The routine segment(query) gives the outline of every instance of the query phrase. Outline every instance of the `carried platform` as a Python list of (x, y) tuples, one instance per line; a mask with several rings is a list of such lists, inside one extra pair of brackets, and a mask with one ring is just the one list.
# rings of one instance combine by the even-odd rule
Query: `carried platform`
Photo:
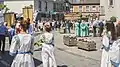
[(64, 14), (64, 18), (67, 20), (76, 20), (80, 18), (81, 17), (81, 13), (79, 12), (73, 12), (75, 13)]

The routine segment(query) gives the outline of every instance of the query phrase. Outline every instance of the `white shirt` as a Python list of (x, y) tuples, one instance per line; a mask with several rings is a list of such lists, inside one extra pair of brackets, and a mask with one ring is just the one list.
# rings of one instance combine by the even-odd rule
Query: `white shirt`
[(39, 26), (42, 27), (43, 27), (43, 23), (39, 23)]
[(16, 28), (19, 28), (20, 24), (21, 23), (17, 23), (16, 26)]
[(52, 23), (52, 26), (54, 26), (55, 22), (54, 20)]
[(98, 22), (96, 19), (93, 23), (93, 26), (97, 26)]

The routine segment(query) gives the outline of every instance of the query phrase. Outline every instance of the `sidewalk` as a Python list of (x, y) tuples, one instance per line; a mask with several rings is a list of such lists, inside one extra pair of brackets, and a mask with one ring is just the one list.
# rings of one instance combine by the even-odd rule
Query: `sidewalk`
[[(62, 51), (64, 51), (73, 55), (80, 56), (78, 57), (83, 57), (87, 59), (93, 60), (100, 63), (101, 57), (101, 49), (100, 51), (101, 45), (101, 38), (99, 37), (87, 37), (95, 41), (96, 42), (97, 50), (98, 51), (87, 51), (79, 49), (78, 48), (77, 46), (73, 47), (69, 47), (63, 44), (63, 35), (65, 34), (60, 34), (59, 33), (55, 34), (60, 36), (58, 37), (57, 35), (56, 39), (56, 41), (59, 37), (59, 44), (56, 45), (56, 48)], [(74, 35), (73, 33), (72, 35)]]

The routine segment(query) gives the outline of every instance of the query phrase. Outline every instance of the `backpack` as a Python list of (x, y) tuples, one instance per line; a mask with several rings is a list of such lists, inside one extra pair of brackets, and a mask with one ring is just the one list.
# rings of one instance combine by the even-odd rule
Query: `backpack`
[(99, 25), (101, 27), (105, 26), (104, 25), (103, 22), (100, 22)]

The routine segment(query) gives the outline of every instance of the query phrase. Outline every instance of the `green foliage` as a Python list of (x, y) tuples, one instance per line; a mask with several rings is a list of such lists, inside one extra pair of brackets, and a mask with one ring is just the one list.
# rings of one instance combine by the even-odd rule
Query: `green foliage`
[(7, 13), (8, 10), (10, 10), (7, 6), (5, 9), (5, 13)]
[(43, 45), (41, 44), (45, 42), (42, 40), (37, 41), (34, 45), (41, 46)]
[(0, 9), (2, 9), (6, 8), (6, 5), (2, 4), (0, 4)]
[(111, 22), (116, 22), (117, 18), (116, 20), (116, 17), (112, 16), (110, 19)]
[(6, 14), (8, 10), (11, 10), (6, 6), (8, 5), (0, 4), (0, 9), (5, 10), (5, 12)]

